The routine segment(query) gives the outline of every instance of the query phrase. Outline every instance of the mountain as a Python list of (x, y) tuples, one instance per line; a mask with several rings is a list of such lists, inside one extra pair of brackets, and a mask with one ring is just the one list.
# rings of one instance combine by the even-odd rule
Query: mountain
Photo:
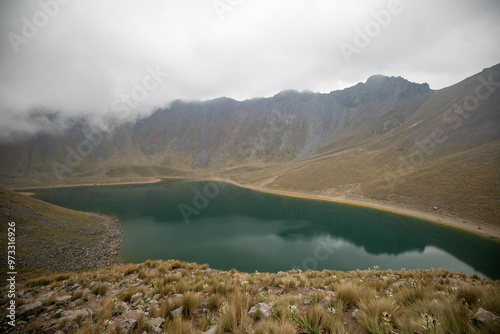
[(384, 202), (500, 226), (500, 63), (445, 89), (431, 90), (427, 84), (415, 84), (400, 77), (372, 76), (365, 82), (346, 89), (325, 94), (287, 90), (269, 98), (256, 98), (244, 101), (222, 98), (200, 102), (174, 101), (169, 107), (135, 123), (118, 125), (112, 130), (104, 131), (80, 122), (62, 135), (41, 134), (33, 138), (0, 144), (0, 185), (12, 188), (62, 184), (97, 183), (112, 180), (129, 181), (154, 177), (177, 176), (217, 177), (269, 188), (320, 195)]

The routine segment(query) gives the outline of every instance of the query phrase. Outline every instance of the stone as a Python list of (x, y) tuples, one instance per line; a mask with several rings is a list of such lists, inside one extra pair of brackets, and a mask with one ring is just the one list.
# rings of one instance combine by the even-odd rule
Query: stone
[(183, 298), (183, 294), (174, 294), (173, 293), (172, 298), (176, 299), (177, 298)]
[(93, 315), (93, 310), (87, 309), (82, 309), (78, 310), (73, 310), (63, 311), (61, 314), (61, 320), (65, 318), (66, 319), (68, 323), (75, 323), (78, 318), (82, 320)]
[(438, 210), (439, 209), (436, 205), (435, 207), (434, 205), (433, 210)]
[(325, 293), (329, 296), (334, 298), (336, 297), (336, 293), (332, 291), (326, 290), (325, 289)]
[(252, 317), (254, 316), (258, 309), (260, 309), (263, 318), (266, 318), (271, 317), (272, 313), (271, 312), (271, 307), (266, 303), (258, 303), (252, 307), (248, 313), (249, 316)]
[(99, 286), (101, 283), (101, 281), (92, 281), (89, 286), (89, 289), (92, 290), (98, 287), (99, 287)]
[(491, 312), (488, 311), (481, 308), (479, 308), (479, 309), (472, 319), (473, 322), (478, 325), (487, 326), (497, 326), (497, 329), (500, 328), (500, 317)]
[(70, 302), (72, 298), (70, 295), (63, 295), (65, 296), (60, 296), (53, 299), (55, 300), (53, 300), (56, 305), (66, 304)]
[(133, 333), (137, 327), (137, 320), (132, 318), (130, 319), (126, 319), (121, 322), (120, 323), (121, 333), (127, 334), (128, 333)]
[(180, 307), (170, 312), (170, 316), (173, 318), (177, 317), (182, 315), (183, 311), (183, 306)]
[(147, 321), (149, 323), (150, 327), (150, 333), (156, 334), (160, 334), (162, 331), (162, 326), (165, 320), (166, 319), (160, 318), (162, 317), (158, 317), (156, 318), (152, 318)]
[(54, 293), (52, 292), (50, 292), (36, 299), (36, 301), (38, 301), (42, 303), (43, 304), (45, 304), (47, 300), (49, 300), (52, 296)]
[(91, 291), (87, 288), (86, 287), (83, 291), (83, 298), (84, 300), (88, 300), (91, 294)]
[(319, 303), (319, 305), (324, 306), (325, 306), (331, 303), (331, 298), (328, 296), (324, 297)]
[(121, 301), (117, 303), (116, 308), (118, 310), (122, 312), (123, 313), (127, 312), (128, 310), (129, 312), (129, 308), (128, 304), (122, 301)]
[(137, 293), (133, 295), (130, 299), (130, 303), (132, 304), (136, 304), (139, 300), (142, 300), (143, 294), (144, 293), (138, 292)]
[(362, 311), (358, 310), (360, 309), (355, 309), (351, 314), (351, 319), (353, 319), (357, 320), (360, 315), (361, 315)]
[(30, 304), (26, 304), (19, 307), (17, 311), (19, 316), (28, 316), (36, 313), (42, 309), (43, 308), (43, 304), (40, 301), (36, 301), (36, 302)]
[(218, 329), (218, 326), (216, 325), (212, 325), (207, 331), (202, 333), (203, 334), (216, 334)]

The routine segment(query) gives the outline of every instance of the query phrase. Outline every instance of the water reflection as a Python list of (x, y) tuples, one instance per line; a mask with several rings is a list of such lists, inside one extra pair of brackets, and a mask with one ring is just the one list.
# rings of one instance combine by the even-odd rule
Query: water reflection
[(80, 210), (99, 212), (119, 217), (125, 234), (120, 255), (123, 261), (141, 262), (147, 259), (165, 259), (174, 258), (201, 263), (209, 263), (213, 268), (227, 269), (234, 268), (244, 271), (271, 271), (288, 270), (294, 267), (305, 269), (337, 269), (342, 270), (363, 269), (377, 265), (383, 268), (440, 268), (484, 275), (494, 278), (500, 278), (500, 269), (497, 265), (497, 260), (500, 256), (500, 246), (496, 242), (466, 233), (402, 215), (356, 206), (266, 194), (228, 185), (197, 214), (190, 217), (190, 224), (186, 224), (178, 207), (181, 203), (192, 206), (195, 192), (203, 192), (206, 182), (167, 181), (157, 184), (102, 187), (49, 189), (37, 191), (37, 197), (56, 204)]

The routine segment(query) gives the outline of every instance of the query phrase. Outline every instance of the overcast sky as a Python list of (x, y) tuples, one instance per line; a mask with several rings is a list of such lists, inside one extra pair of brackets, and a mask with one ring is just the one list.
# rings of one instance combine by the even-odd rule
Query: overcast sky
[[(373, 74), (403, 77), (415, 82), (427, 82), (433, 90), (443, 88), (500, 62), (500, 1), (496, 0), (334, 0), (141, 0), (64, 0), (16, 1), (0, 0), (0, 140), (16, 134), (63, 128), (67, 120), (75, 116), (90, 117), (96, 122), (105, 119), (132, 119), (145, 115), (177, 98), (202, 100), (225, 96), (241, 100), (253, 97), (269, 97), (285, 89), (309, 90), (323, 92), (345, 88), (364, 81)], [(46, 117), (45, 112), (51, 112), (54, 117)]]

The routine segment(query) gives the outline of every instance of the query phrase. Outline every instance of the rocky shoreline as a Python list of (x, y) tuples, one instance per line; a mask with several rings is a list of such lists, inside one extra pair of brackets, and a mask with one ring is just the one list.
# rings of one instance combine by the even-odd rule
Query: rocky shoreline
[(32, 238), (30, 233), (23, 234), (23, 242), (27, 245), (36, 244), (40, 251), (38, 252), (21, 256), (18, 261), (18, 268), (40, 269), (50, 271), (78, 271), (90, 269), (96, 269), (108, 267), (116, 264), (115, 258), (121, 245), (122, 233), (118, 220), (113, 218), (98, 214), (92, 214), (94, 219), (101, 222), (104, 230), (101, 234), (101, 240), (89, 243), (88, 240), (97, 236), (99, 232), (89, 230), (85, 228), (80, 228), (77, 233), (81, 238), (72, 240), (62, 245), (54, 245), (51, 241)]
[[(15, 222), (15, 242), (16, 246), (15, 263), (15, 269), (21, 272), (19, 280), (28, 279), (23, 274), (30, 271), (45, 272), (78, 271), (103, 268), (116, 264), (115, 259), (121, 244), (122, 234), (118, 220), (98, 213), (89, 213), (70, 210), (42, 202), (36, 199), (0, 188), (0, 220), (2, 231), (0, 238), (1, 254), (6, 251), (7, 222)], [(5, 269), (7, 255), (0, 257), (0, 263)]]

